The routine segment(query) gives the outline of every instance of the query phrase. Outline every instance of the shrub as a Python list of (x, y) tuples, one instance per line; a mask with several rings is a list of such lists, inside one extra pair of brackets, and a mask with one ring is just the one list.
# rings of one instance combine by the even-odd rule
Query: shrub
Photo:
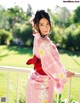
[(0, 29), (0, 44), (10, 44), (10, 40), (12, 39), (12, 34), (10, 32), (3, 29)]

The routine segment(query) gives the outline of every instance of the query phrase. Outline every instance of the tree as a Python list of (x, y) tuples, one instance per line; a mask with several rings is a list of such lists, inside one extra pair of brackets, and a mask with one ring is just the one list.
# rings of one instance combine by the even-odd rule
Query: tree
[(17, 22), (20, 22), (26, 19), (26, 17), (22, 9), (23, 8), (19, 8), (18, 6), (13, 7), (15, 8), (9, 8), (7, 11), (8, 16), (7, 14), (9, 22), (11, 26), (12, 28), (13, 26), (13, 24)]
[(80, 6), (78, 6), (74, 11), (74, 15), (73, 19), (74, 23), (80, 23)]
[(28, 18), (32, 16), (33, 12), (32, 13), (32, 8), (30, 4), (28, 4), (26, 15)]
[(14, 26), (16, 22), (21, 23), (22, 23), (26, 20), (26, 16), (23, 11), (22, 8), (21, 8), (17, 6), (13, 7), (15, 8), (10, 8), (7, 10), (7, 14), (9, 25), (10, 23), (10, 27), (12, 30), (12, 32), (15, 38), (14, 30)]
[(55, 11), (55, 18), (56, 22), (58, 25), (63, 27), (69, 20), (69, 19), (71, 15), (69, 11), (66, 7), (62, 7), (56, 6)]
[(1, 30), (2, 28), (6, 29), (6, 24), (5, 26), (6, 22), (6, 11), (0, 4), (0, 26)]
[(22, 25), (18, 23), (16, 23), (14, 27), (15, 28), (14, 31), (15, 32), (17, 41), (24, 43), (23, 44), (23, 45), (32, 46), (33, 41), (32, 30), (31, 24), (22, 24)]

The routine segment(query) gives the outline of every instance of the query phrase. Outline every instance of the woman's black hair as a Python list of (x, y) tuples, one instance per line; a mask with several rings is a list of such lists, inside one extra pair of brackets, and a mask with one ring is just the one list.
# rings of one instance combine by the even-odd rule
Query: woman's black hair
[(40, 10), (36, 12), (34, 19), (34, 24), (37, 25), (38, 29), (37, 27), (39, 33), (41, 34), (40, 30), (39, 29), (39, 22), (42, 18), (46, 18), (49, 22), (49, 23), (51, 27), (51, 23), (49, 14), (46, 12), (44, 11), (46, 10)]
[(50, 25), (51, 25), (50, 17), (48, 13), (46, 12), (44, 11), (46, 10), (39, 10), (41, 11), (37, 11), (34, 18), (34, 24), (39, 24), (40, 19), (45, 18), (49, 21)]

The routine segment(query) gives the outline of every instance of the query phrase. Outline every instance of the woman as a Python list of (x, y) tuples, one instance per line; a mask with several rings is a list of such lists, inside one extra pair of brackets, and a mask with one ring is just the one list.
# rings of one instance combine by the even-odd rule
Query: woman
[(45, 10), (39, 10), (41, 11), (37, 11), (33, 20), (33, 25), (35, 32), (33, 35), (34, 35), (33, 53), (33, 58), (28, 60), (26, 64), (34, 64), (34, 69), (31, 73), (28, 80), (27, 85), (27, 89), (26, 94), (27, 92), (26, 99), (26, 103), (53, 103), (53, 97), (54, 89), (57, 93), (61, 93), (61, 92), (63, 89), (64, 85), (66, 82), (66, 77), (71, 77), (75, 74), (69, 71), (66, 71), (61, 63), (59, 58), (59, 54), (57, 49), (55, 45), (50, 39), (48, 36), (50, 35), (51, 28), (51, 24), (50, 17), (47, 12), (43, 11)]

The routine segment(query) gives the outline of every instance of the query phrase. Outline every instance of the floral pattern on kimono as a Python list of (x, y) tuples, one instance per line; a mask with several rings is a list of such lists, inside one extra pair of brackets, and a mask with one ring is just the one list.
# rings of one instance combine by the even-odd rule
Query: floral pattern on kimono
[(36, 45), (35, 50), (37, 50), (33, 53), (37, 55), (37, 58), (38, 56), (41, 60), (42, 67), (44, 71), (49, 77), (53, 79), (55, 85), (55, 89), (57, 93), (61, 93), (62, 89), (63, 91), (64, 84), (65, 84), (67, 79), (66, 78), (66, 72), (63, 65), (61, 64), (58, 51), (54, 43), (52, 43), (50, 39), (48, 37), (42, 38), (42, 39), (38, 37), (37, 39), (35, 36), (35, 40), (34, 45)]

